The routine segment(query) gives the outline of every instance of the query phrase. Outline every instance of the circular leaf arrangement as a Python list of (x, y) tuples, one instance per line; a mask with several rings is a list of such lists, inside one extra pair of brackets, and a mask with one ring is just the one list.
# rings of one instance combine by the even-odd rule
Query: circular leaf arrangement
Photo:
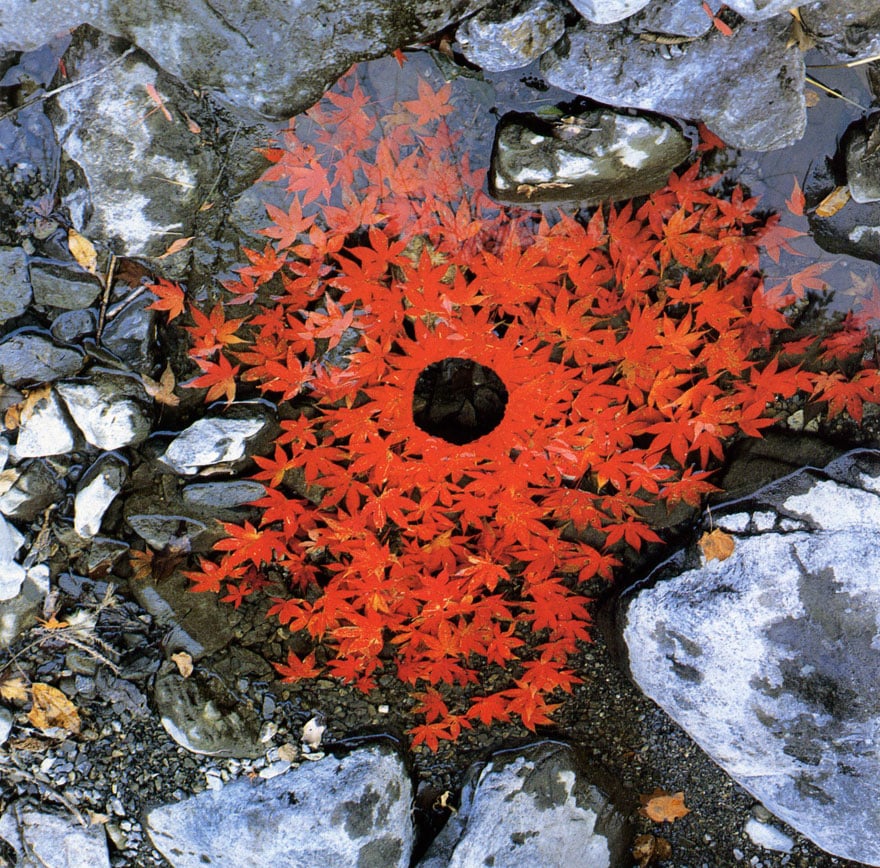
[[(642, 515), (648, 504), (698, 503), (713, 487), (706, 477), (733, 435), (761, 436), (768, 403), (801, 392), (860, 419), (862, 402), (880, 396), (878, 371), (863, 364), (865, 332), (786, 341), (786, 306), (797, 299), (790, 289), (766, 292), (758, 269), (759, 247), (775, 256), (796, 232), (755, 216), (756, 201), (737, 187), (719, 193), (718, 177), (702, 177), (696, 162), (646, 200), (572, 216), (501, 207), (482, 192), (483, 177), (457, 152), (452, 88), (419, 81), (411, 99), (385, 104), (366, 96), (357, 67), (264, 153), (271, 163), (262, 180), (282, 188), (286, 208), (268, 204), (267, 242), (225, 287), (228, 297), (208, 314), (191, 308), (192, 356), (203, 371), (190, 385), (231, 401), (243, 381), (279, 403), (281, 432), (272, 456), (256, 458), (266, 490), (260, 523), (225, 524), (227, 535), (190, 575), (194, 590), (218, 592), (235, 605), (256, 594), (267, 598), (268, 615), (295, 632), (301, 650), (275, 666), (288, 683), (329, 673), (371, 691), (379, 670), (390, 671), (408, 686), (422, 720), (412, 727), (413, 745), (457, 738), (462, 728), (519, 718), (528, 729), (548, 722), (561, 697), (579, 683), (569, 661), (590, 634), (585, 581), (611, 578), (622, 548), (660, 540)], [(440, 430), (424, 422), (425, 407), (434, 407)], [(797, 365), (809, 348), (813, 367)]]

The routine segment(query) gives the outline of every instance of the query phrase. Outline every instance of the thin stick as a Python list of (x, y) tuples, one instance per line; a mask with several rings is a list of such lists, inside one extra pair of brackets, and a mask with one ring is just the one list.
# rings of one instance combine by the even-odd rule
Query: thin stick
[(116, 254), (111, 254), (111, 258), (105, 282), (101, 305), (99, 315), (99, 320), (96, 335), (96, 343), (100, 345), (102, 334), (105, 326), (107, 310), (110, 295), (112, 288), (117, 261)]
[(805, 81), (811, 85), (816, 87), (828, 93), (828, 94), (840, 99), (858, 108), (863, 112), (867, 112), (869, 110), (851, 99), (836, 91), (822, 84), (809, 76), (805, 76)]
[(809, 65), (809, 68), (851, 68), (870, 63), (880, 60), (880, 53), (869, 57), (844, 63), (815, 65), (813, 64)]
[(36, 95), (18, 106), (8, 111), (0, 116), (0, 121), (12, 116), (31, 105), (48, 99), (57, 95), (62, 92), (80, 85), (88, 81), (98, 77), (113, 67), (118, 65), (136, 50), (136, 46), (131, 46), (120, 56), (105, 66), (93, 73), (44, 93)]

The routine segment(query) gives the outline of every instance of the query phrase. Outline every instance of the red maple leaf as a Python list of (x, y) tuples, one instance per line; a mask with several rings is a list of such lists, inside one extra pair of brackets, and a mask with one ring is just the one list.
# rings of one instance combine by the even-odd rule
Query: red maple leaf
[(179, 285), (160, 277), (156, 283), (147, 284), (147, 290), (156, 297), (156, 301), (147, 306), (147, 309), (153, 309), (167, 312), (169, 323), (184, 311), (185, 292)]

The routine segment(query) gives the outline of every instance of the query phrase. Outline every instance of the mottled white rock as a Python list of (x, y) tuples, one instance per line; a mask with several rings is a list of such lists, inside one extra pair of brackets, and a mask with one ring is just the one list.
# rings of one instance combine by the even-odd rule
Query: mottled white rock
[(784, 14), (792, 7), (791, 0), (726, 0), (726, 5), (747, 20), (761, 20)]
[(183, 475), (193, 475), (204, 467), (238, 461), (246, 455), (248, 442), (262, 431), (267, 423), (265, 413), (260, 411), (238, 417), (228, 416), (209, 417), (198, 420), (183, 431), (169, 444), (161, 460), (176, 472)]
[[(706, 562), (695, 547), (674, 557), (627, 604), (622, 625), (632, 674), (642, 690), (676, 720), (709, 755), (770, 811), (835, 856), (880, 866), (880, 819), (864, 785), (880, 776), (875, 734), (880, 730), (880, 583), (880, 548), (878, 544), (880, 453), (861, 450), (833, 462), (823, 472), (799, 471), (734, 505), (713, 509), (713, 521), (723, 528), (730, 517), (740, 529), (730, 558)], [(770, 833), (755, 826), (749, 834), (766, 834), (760, 844), (772, 848)], [(787, 533), (768, 529), (788, 526), (801, 528)]]
[(755, 818), (751, 818), (745, 823), (744, 831), (755, 844), (769, 850), (785, 853), (790, 853), (794, 846), (794, 842), (792, 838), (773, 825), (761, 822)]
[(153, 845), (177, 868), (204, 868), (206, 864), (233, 866), (358, 866), (362, 868), (408, 868), (413, 841), (411, 784), (400, 757), (386, 745), (376, 745), (356, 750), (340, 758), (332, 755), (269, 779), (239, 779), (214, 792), (209, 790), (186, 800), (154, 809), (146, 815), (145, 827)]
[(84, 538), (92, 538), (99, 533), (102, 519), (107, 509), (122, 489), (128, 474), (128, 463), (121, 455), (110, 453), (102, 456), (91, 466), (80, 481), (74, 503), (74, 528), (77, 534)]
[(149, 409), (149, 399), (136, 377), (101, 371), (93, 374), (89, 381), (69, 380), (58, 382), (56, 388), (77, 426), (89, 443), (101, 449), (110, 451), (141, 443), (149, 436), (152, 421)]
[(23, 535), (10, 523), (0, 516), (0, 600), (10, 600), (18, 594), (26, 575), (25, 568), (16, 562), (15, 558), (24, 541)]
[(569, 0), (572, 6), (585, 18), (592, 22), (599, 24), (606, 24), (620, 21), (634, 14), (648, 5), (651, 0)]
[(631, 841), (630, 829), (625, 817), (614, 805), (607, 793), (590, 780), (578, 763), (573, 750), (563, 743), (544, 742), (524, 748), (497, 752), (485, 766), (471, 768), (462, 795), (460, 809), (448, 822), (419, 863), (419, 868), (470, 868), (474, 866), (491, 865), (495, 868), (521, 868), (525, 866), (586, 866), (593, 868), (613, 868), (626, 863)]
[(27, 411), (23, 412), (18, 430), (18, 438), (14, 448), (14, 454), (17, 458), (34, 457), (42, 457), (68, 453), (75, 448), (75, 431), (70, 418), (55, 390), (51, 389), (41, 398), (33, 403), (29, 402)]
[(38, 810), (26, 805), (14, 803), (0, 816), (0, 836), (11, 845), (18, 859), (17, 865), (26, 868), (45, 866), (56, 868), (108, 868), (110, 864), (104, 828), (99, 824), (82, 827), (69, 812), (55, 814)]

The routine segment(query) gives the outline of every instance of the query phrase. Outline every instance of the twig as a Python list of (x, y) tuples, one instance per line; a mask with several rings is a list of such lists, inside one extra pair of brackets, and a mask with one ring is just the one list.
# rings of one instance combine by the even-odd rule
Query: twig
[(111, 258), (105, 282), (101, 305), (99, 315), (99, 319), (96, 334), (96, 343), (100, 345), (102, 335), (106, 320), (107, 307), (113, 283), (114, 276), (117, 260), (116, 254), (111, 254)]
[(13, 108), (0, 116), (0, 121), (15, 115), (22, 110), (32, 105), (53, 97), (64, 91), (73, 88), (98, 77), (113, 67), (121, 63), (136, 50), (136, 46), (131, 46), (117, 58), (105, 66), (93, 73), (44, 93), (35, 95), (20, 105)]
[(809, 76), (805, 76), (805, 81), (810, 84), (822, 90), (831, 95), (840, 99), (858, 108), (863, 112), (867, 112), (868, 109), (837, 91), (830, 88), (822, 84)]
[(809, 68), (851, 68), (870, 63), (880, 60), (880, 53), (866, 58), (859, 59), (844, 63), (830, 64), (822, 64), (818, 65), (810, 63)]

